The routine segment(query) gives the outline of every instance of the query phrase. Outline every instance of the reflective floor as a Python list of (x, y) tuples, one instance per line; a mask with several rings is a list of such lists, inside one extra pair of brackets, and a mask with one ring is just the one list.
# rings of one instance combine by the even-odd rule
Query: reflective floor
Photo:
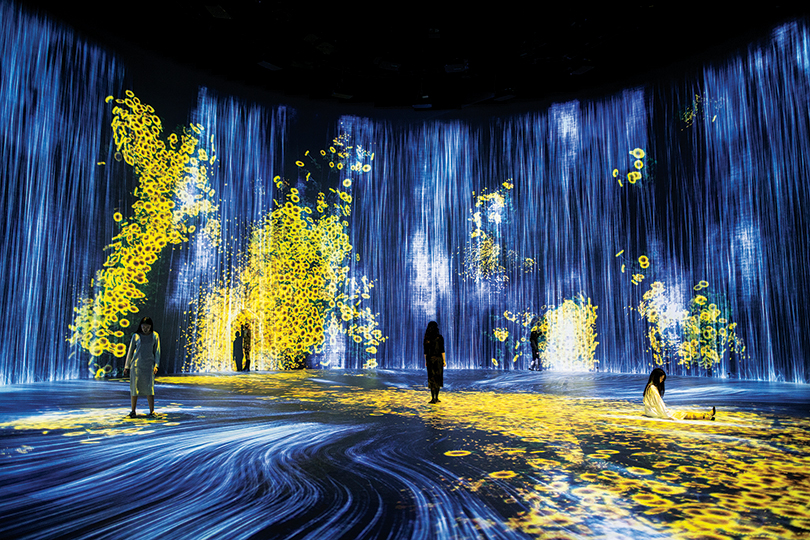
[(148, 419), (145, 399), (139, 402), (139, 418), (129, 420), (129, 387), (126, 381), (78, 381), (1, 387), (0, 395), (0, 537), (5, 538), (556, 538), (798, 538), (810, 535), (810, 387), (794, 384), (670, 377), (664, 398), (670, 408), (688, 410), (718, 409), (717, 421), (662, 421), (640, 416), (641, 395), (647, 375), (448, 371), (440, 404), (431, 405), (422, 372), (380, 370), (372, 372), (313, 371), (160, 377), (156, 389), (157, 419)]

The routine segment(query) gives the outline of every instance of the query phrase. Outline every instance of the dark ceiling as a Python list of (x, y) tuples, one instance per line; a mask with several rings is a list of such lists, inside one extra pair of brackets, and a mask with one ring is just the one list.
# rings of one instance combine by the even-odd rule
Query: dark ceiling
[(372, 10), (344, 3), (320, 7), (312, 4), (254, 0), (161, 2), (151, 1), (134, 3), (110, 2), (94, 8), (79, 2), (28, 1), (26, 5), (43, 10), (124, 55), (162, 56), (213, 77), (285, 95), (374, 107), (456, 109), (470, 106), (491, 107), (509, 103), (546, 100), (583, 93), (612, 91), (674, 70), (681, 72), (767, 34), (774, 25), (804, 15), (798, 3), (758, 4), (757, 9), (743, 8), (743, 3), (719, 6), (710, 2), (624, 3), (520, 3), (518, 8), (505, 3), (482, 4), (471, 10), (472, 2), (456, 9), (436, 8), (446, 4), (377, 4)]

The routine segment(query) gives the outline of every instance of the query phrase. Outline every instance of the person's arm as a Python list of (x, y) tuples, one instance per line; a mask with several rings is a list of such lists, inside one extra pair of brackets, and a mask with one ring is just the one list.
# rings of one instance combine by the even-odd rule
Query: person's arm
[(134, 350), (136, 346), (136, 342), (135, 342), (137, 334), (133, 334), (131, 340), (128, 350), (127, 356), (125, 361), (124, 372), (124, 376), (126, 377), (131, 367), (131, 363), (134, 355)]
[(443, 336), (439, 335), (441, 336), (438, 337), (442, 360), (443, 360), (443, 367), (446, 367), (445, 352), (445, 346)]
[(155, 360), (154, 373), (157, 374), (160, 361), (160, 357), (161, 353), (160, 344), (159, 334), (156, 332), (154, 332), (154, 356)]

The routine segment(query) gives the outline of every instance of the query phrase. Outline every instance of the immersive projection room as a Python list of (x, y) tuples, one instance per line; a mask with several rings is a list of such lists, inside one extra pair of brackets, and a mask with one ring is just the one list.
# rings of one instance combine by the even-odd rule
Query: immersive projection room
[(546, 17), (502, 4), (432, 15), (437, 6), (320, 7), (264, 1), (127, 3), (104, 5), (1, 0), (0, 5), (0, 300), (0, 538), (19, 539), (433, 539), (713, 539), (810, 538), (810, 95), (810, 18), (785, 4), (732, 12), (710, 5), (555, 6)]

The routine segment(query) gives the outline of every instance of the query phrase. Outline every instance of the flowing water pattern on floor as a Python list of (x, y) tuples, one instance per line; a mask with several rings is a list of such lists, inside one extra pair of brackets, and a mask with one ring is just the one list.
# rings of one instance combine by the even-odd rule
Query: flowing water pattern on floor
[(679, 378), (668, 379), (668, 406), (699, 411), (712, 404), (718, 407), (717, 421), (662, 421), (641, 416), (640, 395), (646, 378), (603, 374), (503, 374), (451, 371), (439, 405), (429, 405), (422, 373), (403, 371), (355, 372), (311, 371), (167, 377), (157, 383), (158, 418), (126, 419), (128, 386), (118, 382), (79, 382), (5, 388), (0, 413), (0, 510), (6, 518), (0, 525), (0, 534), (17, 538), (252, 537), (258, 535), (277, 537), (505, 538), (510, 537), (567, 538), (800, 538), (810, 533), (810, 521), (803, 510), (810, 505), (810, 392), (801, 385)]

